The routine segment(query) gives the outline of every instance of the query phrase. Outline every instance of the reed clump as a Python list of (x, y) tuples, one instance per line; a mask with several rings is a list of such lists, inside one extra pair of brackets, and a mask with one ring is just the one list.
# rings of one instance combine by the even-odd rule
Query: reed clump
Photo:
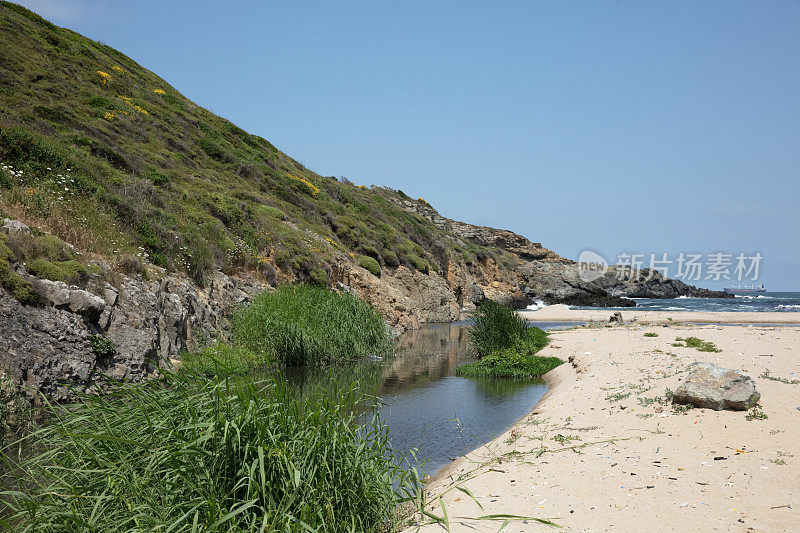
[(48, 423), (25, 438), (21, 446), (30, 450), (30, 456), (6, 468), (15, 474), (17, 489), (4, 492), (0, 507), (0, 526), (12, 532), (206, 531), (237, 532), (264, 531), (373, 531), (387, 528), (399, 497), (392, 480), (404, 475), (392, 462), (385, 428), (375, 416), (364, 424), (353, 407), (363, 400), (354, 387), (340, 392), (335, 399), (321, 394), (300, 398), (279, 382), (257, 383), (215, 379), (183, 370), (155, 383), (125, 384), (106, 394), (81, 396), (74, 406), (47, 406)]
[(486, 300), (478, 306), (471, 320), (469, 335), (469, 341), (480, 358), (477, 362), (467, 364), (457, 369), (456, 374), (463, 377), (476, 378), (483, 377), (517, 379), (527, 379), (541, 375), (564, 363), (557, 357), (542, 357), (534, 355), (548, 343), (547, 333), (538, 328), (528, 326), (527, 322), (512, 309), (491, 300)]
[(303, 365), (321, 365), (344, 360), (360, 359), (367, 356), (387, 353), (392, 347), (392, 338), (380, 315), (367, 303), (348, 293), (337, 293), (326, 288), (307, 285), (282, 287), (260, 295), (234, 315), (232, 340), (235, 345), (254, 353), (256, 357), (276, 365), (298, 366)]

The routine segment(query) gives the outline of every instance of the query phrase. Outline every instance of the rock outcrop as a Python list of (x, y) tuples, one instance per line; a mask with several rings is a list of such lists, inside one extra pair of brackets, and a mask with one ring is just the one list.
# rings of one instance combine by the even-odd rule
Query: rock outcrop
[[(198, 347), (208, 340), (227, 333), (229, 312), (246, 302), (252, 294), (264, 287), (255, 281), (229, 277), (217, 272), (206, 289), (200, 290), (184, 277), (164, 276), (160, 280), (148, 281), (121, 276), (119, 287), (106, 283), (100, 295), (59, 282), (29, 278), (45, 304), (34, 306), (22, 304), (0, 287), (0, 367), (33, 399), (41, 393), (56, 401), (66, 400), (76, 391), (84, 390), (99, 374), (114, 379), (138, 380), (157, 373), (160, 366), (169, 359), (179, 357), (181, 351)], [(96, 335), (113, 341), (114, 353), (96, 353), (92, 342)]]
[(709, 362), (699, 362), (692, 365), (690, 372), (685, 381), (674, 393), (672, 401), (677, 404), (691, 404), (698, 407), (719, 410), (747, 410), (756, 404), (760, 398), (760, 394), (756, 390), (754, 381), (748, 376), (735, 370), (727, 369), (715, 365)]
[(643, 298), (664, 299), (675, 298), (682, 296), (705, 298), (731, 298), (735, 296), (722, 291), (714, 291), (689, 285), (679, 280), (665, 277), (658, 271), (647, 268), (636, 270), (616, 265), (610, 267), (603, 276), (594, 282), (601, 287), (611, 295), (629, 298)]

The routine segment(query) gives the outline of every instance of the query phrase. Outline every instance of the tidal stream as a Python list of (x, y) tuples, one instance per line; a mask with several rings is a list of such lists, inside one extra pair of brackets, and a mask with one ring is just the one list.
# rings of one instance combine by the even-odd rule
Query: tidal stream
[[(324, 369), (294, 369), (284, 374), (288, 382), (301, 389), (310, 390), (333, 379), (346, 383), (354, 378), (358, 379), (363, 390), (381, 399), (380, 416), (388, 426), (392, 447), (402, 456), (412, 449), (417, 449), (416, 460), (408, 460), (410, 465), (431, 476), (452, 460), (494, 439), (530, 411), (547, 391), (547, 384), (541, 379), (524, 381), (506, 380), (477, 380), (457, 377), (453, 374), (458, 366), (476, 360), (468, 345), (466, 323), (428, 325), (406, 333), (399, 340), (399, 354), (384, 360), (364, 362)], [(547, 329), (569, 326), (573, 323), (537, 323), (538, 328)]]

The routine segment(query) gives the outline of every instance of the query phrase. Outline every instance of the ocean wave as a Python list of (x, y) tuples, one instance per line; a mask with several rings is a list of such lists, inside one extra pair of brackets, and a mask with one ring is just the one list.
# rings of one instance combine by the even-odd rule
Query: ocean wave
[(542, 302), (544, 301), (536, 299), (532, 304), (528, 305), (526, 309), (528, 310), (535, 311), (541, 309), (546, 306), (545, 302)]
[(800, 309), (800, 305), (798, 304), (781, 304), (777, 306), (777, 308), (781, 309)]
[(666, 311), (673, 310), (687, 310), (687, 308), (681, 307), (667, 307), (665, 308), (662, 309)]
[(682, 295), (675, 298), (676, 299), (698, 299), (697, 297), (693, 297), (684, 295)]

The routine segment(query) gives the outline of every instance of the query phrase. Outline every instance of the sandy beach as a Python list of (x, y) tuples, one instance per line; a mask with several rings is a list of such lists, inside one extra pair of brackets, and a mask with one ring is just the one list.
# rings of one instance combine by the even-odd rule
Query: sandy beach
[[(683, 311), (647, 311), (631, 308), (620, 311), (625, 321), (634, 321), (641, 324), (690, 323), (739, 324), (800, 324), (800, 312), (705, 312)], [(536, 311), (521, 311), (520, 314), (530, 321), (601, 322), (607, 322), (614, 311), (609, 309), (598, 309), (584, 310), (572, 309), (565, 305), (558, 305), (547, 306)]]
[[(545, 375), (551, 389), (531, 413), (490, 443), (453, 462), (429, 482), (426, 492), (427, 510), (441, 518), (443, 503), (451, 531), (498, 531), (505, 519), (477, 519), (489, 515), (512, 515), (552, 520), (569, 531), (795, 531), (800, 518), (800, 381), (800, 332), (799, 327), (684, 324), (643, 325), (635, 322), (624, 326), (581, 328), (551, 333), (551, 344), (540, 353), (571, 361)], [(666, 399), (667, 390), (675, 390), (686, 377), (690, 363), (704, 361), (743, 371), (755, 380), (765, 418), (742, 412), (699, 409), (675, 410)], [(693, 348), (672, 346), (677, 337), (693, 336), (715, 343), (721, 353), (701, 352)], [(554, 529), (535, 520), (512, 519), (502, 531), (541, 531)], [(541, 320), (577, 320), (563, 305), (533, 313)], [(691, 313), (696, 319), (720, 324), (741, 313)], [(782, 323), (793, 318), (800, 323), (800, 313), (760, 313), (768, 316), (757, 322)], [(444, 531), (443, 525), (420, 519), (421, 531)], [(678, 313), (665, 313), (676, 322), (686, 320)], [(608, 320), (609, 312), (604, 310), (597, 319)], [(637, 313), (622, 311), (627, 321)], [(580, 312), (583, 320), (594, 312)]]

